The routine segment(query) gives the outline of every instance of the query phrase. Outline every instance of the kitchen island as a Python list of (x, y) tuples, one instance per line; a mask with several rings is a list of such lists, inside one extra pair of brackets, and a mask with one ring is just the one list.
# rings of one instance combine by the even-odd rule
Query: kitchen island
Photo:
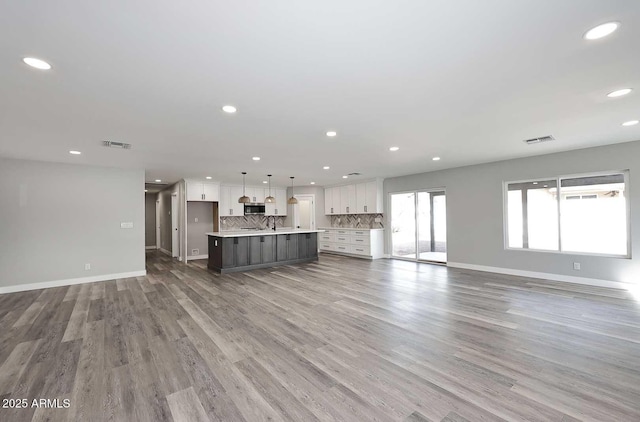
[(208, 232), (208, 268), (221, 273), (228, 273), (276, 266), (310, 262), (318, 260), (318, 252), (317, 233), (324, 230), (284, 229), (275, 230), (236, 231)]

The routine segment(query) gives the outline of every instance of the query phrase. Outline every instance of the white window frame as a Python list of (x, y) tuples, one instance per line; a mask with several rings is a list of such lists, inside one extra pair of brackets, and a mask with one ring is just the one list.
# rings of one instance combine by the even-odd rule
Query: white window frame
[[(631, 259), (632, 255), (631, 225), (630, 218), (631, 218), (629, 174), (629, 169), (623, 170), (601, 171), (547, 177), (543, 177), (511, 181), (503, 181), (503, 242), (505, 250), (514, 251), (544, 253), (567, 255), (592, 256), (616, 258)], [(582, 252), (562, 251), (561, 222), (561, 180), (565, 179), (611, 175), (622, 174), (624, 179), (625, 189), (626, 220), (627, 242), (627, 255)], [(548, 250), (529, 248), (517, 248), (509, 246), (508, 217), (508, 186), (511, 184), (540, 182), (545, 180), (555, 180), (557, 184), (558, 194), (557, 206), (558, 208), (558, 246), (559, 250)]]

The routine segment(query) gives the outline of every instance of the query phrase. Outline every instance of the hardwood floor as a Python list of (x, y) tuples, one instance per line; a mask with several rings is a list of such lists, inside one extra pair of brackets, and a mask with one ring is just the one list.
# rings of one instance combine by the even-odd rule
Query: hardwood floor
[[(186, 265), (172, 262), (166, 255), (149, 252), (146, 277), (0, 295), (0, 399), (28, 399), (27, 408), (0, 408), (0, 421), (243, 421), (279, 420), (320, 421), (636, 421), (640, 420), (640, 303), (625, 291), (514, 277), (391, 260), (366, 261), (324, 254), (317, 263), (223, 275), (207, 272), (204, 261)], [(60, 408), (32, 407), (32, 399), (60, 399)]]

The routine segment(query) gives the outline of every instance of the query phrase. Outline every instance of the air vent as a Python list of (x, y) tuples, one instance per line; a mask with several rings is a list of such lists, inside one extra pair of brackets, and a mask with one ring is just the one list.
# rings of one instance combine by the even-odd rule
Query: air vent
[(110, 141), (106, 140), (108, 141), (103, 141), (103, 146), (110, 148), (127, 149), (131, 149), (131, 144), (123, 143), (114, 141)]
[(555, 140), (555, 138), (554, 137), (549, 135), (550, 136), (547, 136), (525, 140), (523, 141), (527, 144), (536, 144)]
[(354, 173), (350, 173), (347, 175), (352, 176), (359, 176), (362, 174), (358, 172), (352, 172)]

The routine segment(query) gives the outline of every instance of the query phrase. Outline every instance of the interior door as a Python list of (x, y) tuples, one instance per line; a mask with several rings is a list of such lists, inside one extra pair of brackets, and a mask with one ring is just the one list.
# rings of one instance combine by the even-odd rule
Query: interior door
[(298, 200), (298, 204), (293, 206), (294, 214), (294, 227), (298, 228), (315, 230), (315, 209), (314, 207), (315, 195), (297, 195), (295, 196)]
[(156, 199), (156, 249), (160, 249), (161, 247), (161, 228), (160, 223), (161, 219), (160, 206), (160, 201)]
[(172, 227), (171, 231), (172, 235), (172, 257), (179, 257), (179, 244), (178, 221), (178, 199), (177, 192), (172, 194), (171, 199), (171, 223)]

